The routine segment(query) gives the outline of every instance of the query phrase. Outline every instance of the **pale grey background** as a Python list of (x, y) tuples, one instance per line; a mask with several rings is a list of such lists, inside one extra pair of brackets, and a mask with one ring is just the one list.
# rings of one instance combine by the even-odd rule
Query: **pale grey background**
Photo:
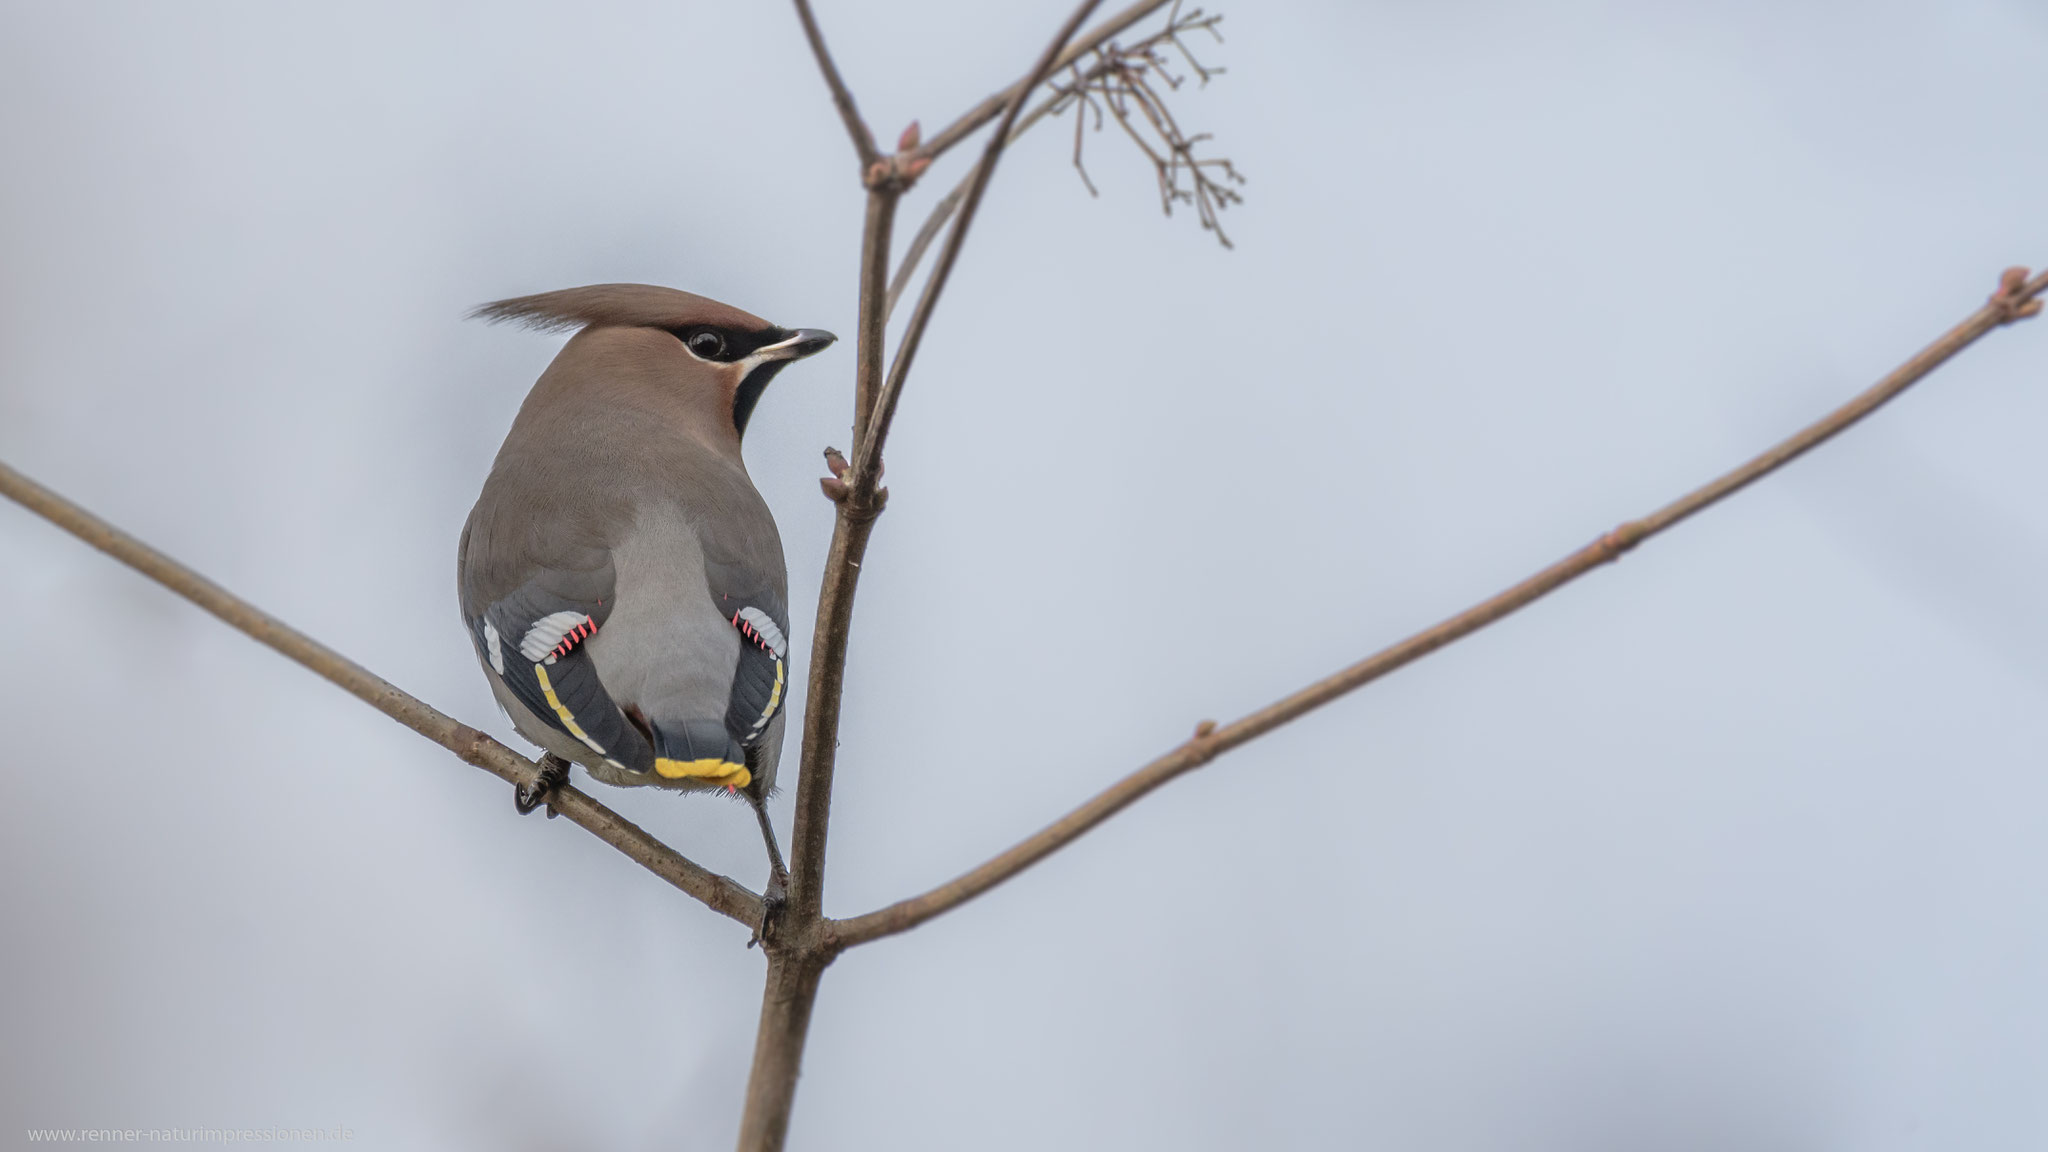
[[(1229, 253), (1151, 200), (1149, 173), (1110, 135), (1097, 141), (1092, 202), (1065, 163), (1070, 136), (1042, 130), (1005, 164), (906, 398), (857, 622), (827, 904), (849, 915), (936, 883), (1021, 836), (1211, 717), (1230, 718), (1452, 611), (1745, 457), (1865, 385), (1978, 304), (2006, 263), (2048, 260), (2048, 11), (2034, 0), (1692, 5), (1474, 3), (1231, 3), (1223, 80), (1177, 105), (1252, 175)], [(2046, 327), (2002, 332), (1837, 446), (1506, 624), (1182, 781), (1044, 866), (936, 926), (846, 957), (827, 974), (792, 1139), (801, 1148), (1953, 1149), (2038, 1147), (2048, 1136), (2047, 890)], [(462, 322), (480, 300), (601, 280), (654, 280), (850, 336), (860, 207), (848, 148), (786, 4), (10, 4), (0, 45), (0, 455), (460, 717), (508, 738), (453, 615), (453, 540), (513, 410), (559, 340)], [(566, 823), (514, 818), (507, 789), (9, 504), (0, 508), (8, 788), (0, 812), (0, 1120), (12, 1141), (29, 1125), (348, 1125), (379, 1149), (719, 1148), (733, 1135), (762, 968), (737, 926), (707, 914)], [(822, 0), (822, 19), (878, 132), (939, 124), (1024, 68), (1064, 6)], [(804, 649), (830, 512), (815, 490), (819, 449), (847, 441), (848, 343), (780, 379), (754, 419), (748, 462), (784, 529)], [(756, 833), (734, 804), (604, 793), (695, 859), (758, 883)]]

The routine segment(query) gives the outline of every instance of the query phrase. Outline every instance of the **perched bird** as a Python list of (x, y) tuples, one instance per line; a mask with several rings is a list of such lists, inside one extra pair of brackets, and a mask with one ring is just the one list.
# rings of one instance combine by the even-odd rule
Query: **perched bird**
[(545, 749), (542, 787), (515, 796), (521, 813), (531, 812), (578, 762), (596, 779), (613, 785), (740, 791), (755, 808), (771, 859), (770, 893), (778, 898), (786, 875), (763, 802), (774, 786), (790, 678), (785, 565), (777, 527), (742, 464), (742, 436), (765, 387), (785, 364), (825, 349), (836, 337), (821, 330), (786, 329), (707, 298), (650, 285), (613, 283), (492, 302), (472, 315), (552, 330), (579, 328), (533, 387), (515, 420), (463, 530), (457, 556), (461, 616), (496, 697), (521, 735)]

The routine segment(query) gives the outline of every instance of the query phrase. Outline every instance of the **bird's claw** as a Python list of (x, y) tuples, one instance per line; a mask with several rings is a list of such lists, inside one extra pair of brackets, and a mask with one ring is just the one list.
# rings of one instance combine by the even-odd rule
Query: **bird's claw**
[(749, 949), (759, 944), (765, 944), (774, 934), (779, 925), (781, 916), (787, 904), (787, 872), (777, 867), (772, 873), (762, 896), (762, 914), (761, 919), (747, 945)]
[(521, 816), (527, 815), (543, 805), (547, 804), (547, 817), (553, 819), (559, 814), (550, 801), (555, 789), (567, 783), (570, 773), (570, 762), (549, 753), (539, 763), (538, 777), (533, 785), (519, 785), (515, 790), (515, 808)]

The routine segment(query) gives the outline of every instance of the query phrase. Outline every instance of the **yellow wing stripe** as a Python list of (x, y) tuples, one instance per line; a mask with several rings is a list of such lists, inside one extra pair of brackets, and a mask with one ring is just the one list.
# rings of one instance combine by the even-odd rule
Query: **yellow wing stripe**
[(771, 692), (771, 697), (759, 719), (752, 725), (751, 733), (759, 733), (776, 714), (785, 685), (785, 665), (781, 659), (775, 659), (775, 679)]
[(532, 667), (546, 699), (569, 733), (599, 755), (605, 755), (605, 749), (591, 738), (580, 726), (571, 712), (559, 699), (548, 675), (544, 664), (536, 663)]

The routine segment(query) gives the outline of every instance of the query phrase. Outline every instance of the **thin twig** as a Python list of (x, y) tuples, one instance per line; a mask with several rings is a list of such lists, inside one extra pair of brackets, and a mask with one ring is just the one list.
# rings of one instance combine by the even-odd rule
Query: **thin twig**
[[(538, 776), (536, 765), (487, 735), (454, 720), (182, 564), (0, 462), (0, 493), (201, 607), (237, 629), (342, 688), (398, 722), (455, 753), (461, 759), (517, 786), (533, 786)], [(549, 804), (558, 812), (715, 911), (751, 926), (760, 922), (761, 902), (750, 890), (683, 857), (596, 800), (563, 785), (549, 794)]]
[[(957, 185), (936, 203), (907, 250), (891, 280), (886, 300), (884, 319), (892, 315), (895, 307), (931, 243), (963, 201), (975, 178), (978, 169), (970, 169)], [(1043, 101), (1022, 117), (1009, 133), (1009, 144), (1013, 144), (1031, 127), (1053, 111), (1060, 97), (1052, 97)]]
[(889, 285), (883, 312), (884, 322), (891, 316), (916, 267), (922, 259), (930, 244), (962, 200), (972, 177), (972, 172), (936, 203), (906, 251)]
[(878, 483), (882, 452), (904, 384), (933, 313), (964, 243), (990, 179), (1019, 119), (1025, 101), (1054, 69), (1063, 48), (1101, 0), (1083, 0), (1019, 86), (997, 130), (991, 135), (965, 193), (955, 221), (899, 343), (868, 428), (868, 435), (858, 442), (849, 484), (856, 491), (873, 489)]
[[(1091, 195), (1097, 192), (1082, 162), (1082, 138), (1088, 112), (1094, 111), (1099, 131), (1104, 116), (1094, 92), (1121, 74), (1139, 78), (1118, 83), (1117, 94), (1133, 83), (1143, 85), (1142, 70), (1155, 70), (1175, 88), (1180, 82), (1166, 73), (1160, 51), (1165, 44), (1176, 45), (1203, 83), (1225, 69), (1201, 65), (1178, 37), (1195, 28), (1214, 33), (1221, 16), (1193, 12), (1181, 17), (1177, 4), (1165, 27), (1127, 47), (1117, 44), (1095, 46), (1096, 61), (1083, 67), (1075, 50), (1061, 53), (1072, 79), (1050, 83), (1054, 93), (1023, 115), (1008, 135), (1008, 147), (1042, 119), (1075, 107), (1074, 166)], [(1162, 186), (1162, 201), (1168, 215), (1175, 200), (1195, 203), (1204, 228), (1214, 231), (1225, 248), (1233, 246), (1216, 219), (1218, 211), (1243, 197), (1207, 174), (1210, 168), (1220, 169), (1228, 181), (1244, 182), (1228, 160), (1217, 158), (1194, 159), (1191, 149), (1208, 136), (1191, 137), (1160, 132), (1170, 154), (1163, 158), (1119, 113), (1119, 123), (1152, 162)], [(972, 168), (955, 187), (937, 202), (907, 249), (890, 282), (884, 318), (891, 315), (929, 247), (960, 204), (976, 175)], [(1177, 172), (1183, 168), (1194, 174), (1191, 190), (1179, 190)], [(1148, 98), (1159, 101), (1146, 84)]]
[(881, 156), (870, 130), (860, 115), (853, 97), (840, 74), (829, 52), (808, 0), (793, 0), (807, 40), (830, 91), (832, 98), (858, 154), (861, 170), (865, 174)]
[[(1043, 79), (1042, 75), (1028, 82), (1020, 81), (988, 97), (925, 142), (916, 151), (917, 156), (935, 158), (1002, 114), (1019, 94), (1028, 95)], [(1168, 4), (1171, 0), (1138, 0), (1075, 40), (1061, 52), (1045, 75), (1063, 70), (1081, 57)]]
[(1055, 115), (1071, 105), (1075, 110), (1074, 166), (1092, 195), (1096, 191), (1081, 158), (1086, 119), (1092, 111), (1099, 131), (1106, 117), (1113, 120), (1153, 165), (1164, 212), (1170, 216), (1176, 203), (1193, 204), (1202, 227), (1214, 233), (1225, 248), (1234, 246), (1220, 225), (1220, 212), (1243, 199), (1233, 186), (1246, 182), (1228, 158), (1197, 156), (1196, 149), (1210, 139), (1209, 135), (1185, 133), (1154, 81), (1164, 83), (1168, 91), (1178, 91), (1185, 81), (1170, 70), (1167, 49), (1174, 49), (1202, 86), (1224, 70), (1203, 65), (1182, 37), (1191, 31), (1207, 31), (1220, 42), (1217, 26), (1223, 17), (1194, 9), (1184, 13), (1176, 0), (1164, 27), (1130, 45), (1115, 43), (1096, 49), (1094, 62), (1085, 70), (1076, 62), (1071, 80), (1051, 84), (1058, 96), (1053, 109)]
[(1583, 548), (1487, 600), (1235, 722), (1219, 727), (1205, 722), (1188, 741), (1121, 780), (1045, 828), (982, 865), (923, 894), (832, 926), (832, 933), (843, 948), (907, 931), (980, 895), (1058, 850), (1163, 784), (1301, 716), (1491, 624), (1593, 570), (1614, 561), (1634, 547), (1776, 471), (1860, 421), (1996, 327), (2040, 312), (2038, 298), (2048, 287), (2048, 271), (2028, 281), (2023, 270), (2009, 270), (1993, 300), (1866, 391), (1818, 421), (1732, 471), (1640, 519), (1624, 523)]

